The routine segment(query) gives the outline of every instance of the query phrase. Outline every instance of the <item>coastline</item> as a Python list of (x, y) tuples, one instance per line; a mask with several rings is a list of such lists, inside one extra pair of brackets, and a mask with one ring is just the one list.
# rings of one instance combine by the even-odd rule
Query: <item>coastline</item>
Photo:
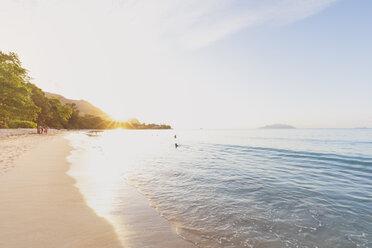
[[(66, 136), (74, 150), (67, 159), (71, 165), (67, 174), (73, 177), (76, 181), (75, 185), (84, 197), (87, 205), (93, 209), (97, 215), (102, 217), (109, 221), (115, 229), (119, 239), (125, 247), (131, 247), (164, 248), (168, 247), (189, 248), (193, 248), (198, 247), (190, 241), (186, 240), (178, 234), (178, 226), (165, 218), (158, 212), (156, 208), (146, 196), (140, 192), (138, 188), (125, 179), (128, 172), (124, 172), (126, 166), (131, 166), (133, 156), (137, 156), (135, 151), (128, 151), (120, 142), (116, 144), (108, 150), (105, 145), (107, 140), (94, 136), (93, 137), (83, 132), (75, 132)], [(113, 134), (116, 138), (118, 133), (112, 132), (107, 132), (101, 138), (105, 137), (109, 139)], [(145, 156), (145, 151), (138, 149), (139, 153)], [(120, 152), (118, 153), (109, 153), (115, 150)], [(120, 157), (115, 156), (119, 153)]]
[(103, 218), (98, 216), (92, 209), (88, 207), (82, 195), (75, 186), (76, 181), (66, 173), (70, 167), (66, 159), (72, 149), (64, 137), (65, 131), (52, 135), (26, 135), (22, 138), (18, 137), (12, 139), (13, 144), (5, 144), (10, 141), (6, 138), (1, 140), (2, 145), (8, 147), (7, 153), (11, 151), (13, 145), (20, 142), (23, 148), (13, 147), (16, 151), (8, 155), (8, 159), (2, 159), (0, 166), (9, 168), (0, 175), (0, 247), (123, 247), (110, 223)]

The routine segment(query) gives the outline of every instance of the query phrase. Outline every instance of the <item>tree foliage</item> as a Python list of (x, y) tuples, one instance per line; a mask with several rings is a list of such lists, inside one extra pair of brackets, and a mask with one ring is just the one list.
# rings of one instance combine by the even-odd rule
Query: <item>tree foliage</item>
[(8, 127), (11, 128), (36, 128), (37, 126), (37, 124), (33, 122), (29, 121), (12, 120), (8, 122)]
[(27, 86), (29, 78), (25, 69), (21, 65), (21, 63), (17, 55), (13, 53), (6, 54), (0, 51), (0, 121), (6, 122), (11, 119), (15, 119), (29, 121), (33, 121), (37, 119), (40, 108), (35, 105), (31, 98), (31, 90)]
[(26, 69), (23, 68), (17, 55), (11, 52), (7, 54), (0, 51), (0, 127), (4, 128), (8, 127), (12, 128), (25, 127), (33, 128), (37, 125), (48, 126), (52, 128), (79, 129), (113, 129), (117, 128), (134, 129), (167, 129), (171, 126), (164, 125), (148, 124), (150, 125), (142, 124), (137, 120), (133, 119), (127, 122), (118, 122), (109, 120), (105, 120), (100, 117), (91, 115), (81, 116), (75, 104), (64, 104), (57, 98), (48, 98), (42, 90), (35, 85), (31, 83)]

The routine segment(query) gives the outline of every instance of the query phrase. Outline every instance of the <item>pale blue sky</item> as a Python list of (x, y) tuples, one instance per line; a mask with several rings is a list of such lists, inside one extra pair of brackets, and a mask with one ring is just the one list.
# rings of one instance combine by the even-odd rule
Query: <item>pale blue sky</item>
[(158, 0), (67, 1), (45, 0), (1, 0), (0, 5), (0, 50), (17, 52), (33, 77), (36, 84), (44, 90), (62, 94), (67, 97), (88, 100), (119, 119), (135, 117), (147, 122), (166, 122), (178, 127), (254, 127), (275, 123), (286, 123), (301, 127), (349, 127), (372, 126), (372, 14), (372, 0), (248, 0), (244, 1), (232, 0)]

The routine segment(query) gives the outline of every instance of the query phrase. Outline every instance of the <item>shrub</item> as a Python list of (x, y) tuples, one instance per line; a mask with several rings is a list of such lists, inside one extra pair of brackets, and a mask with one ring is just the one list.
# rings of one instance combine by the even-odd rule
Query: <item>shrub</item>
[(8, 127), (11, 128), (36, 128), (37, 126), (37, 124), (33, 122), (29, 121), (28, 121), (13, 120), (8, 122)]
[(0, 128), (8, 128), (8, 126), (5, 121), (0, 121)]

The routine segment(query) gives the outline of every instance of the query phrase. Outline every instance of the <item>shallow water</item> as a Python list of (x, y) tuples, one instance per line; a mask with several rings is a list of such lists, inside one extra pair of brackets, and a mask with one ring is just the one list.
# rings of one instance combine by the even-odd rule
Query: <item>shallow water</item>
[[(99, 213), (114, 223), (123, 233), (128, 229), (136, 230), (136, 224), (127, 227), (131, 209), (122, 210), (128, 200), (123, 191), (128, 191), (128, 187), (137, 189), (150, 203), (161, 216), (167, 220), (179, 236), (200, 247), (372, 247), (372, 129), (298, 129), (292, 130), (205, 130), (183, 131), (107, 131), (92, 137), (83, 132), (70, 134), (68, 138), (76, 149), (71, 156), (72, 166), (70, 172), (77, 180), (90, 205)], [(150, 240), (145, 247), (160, 247), (164, 245)], [(130, 247), (144, 247), (136, 241), (130, 242)], [(174, 133), (180, 147), (175, 149)], [(147, 235), (146, 240), (155, 238)]]

